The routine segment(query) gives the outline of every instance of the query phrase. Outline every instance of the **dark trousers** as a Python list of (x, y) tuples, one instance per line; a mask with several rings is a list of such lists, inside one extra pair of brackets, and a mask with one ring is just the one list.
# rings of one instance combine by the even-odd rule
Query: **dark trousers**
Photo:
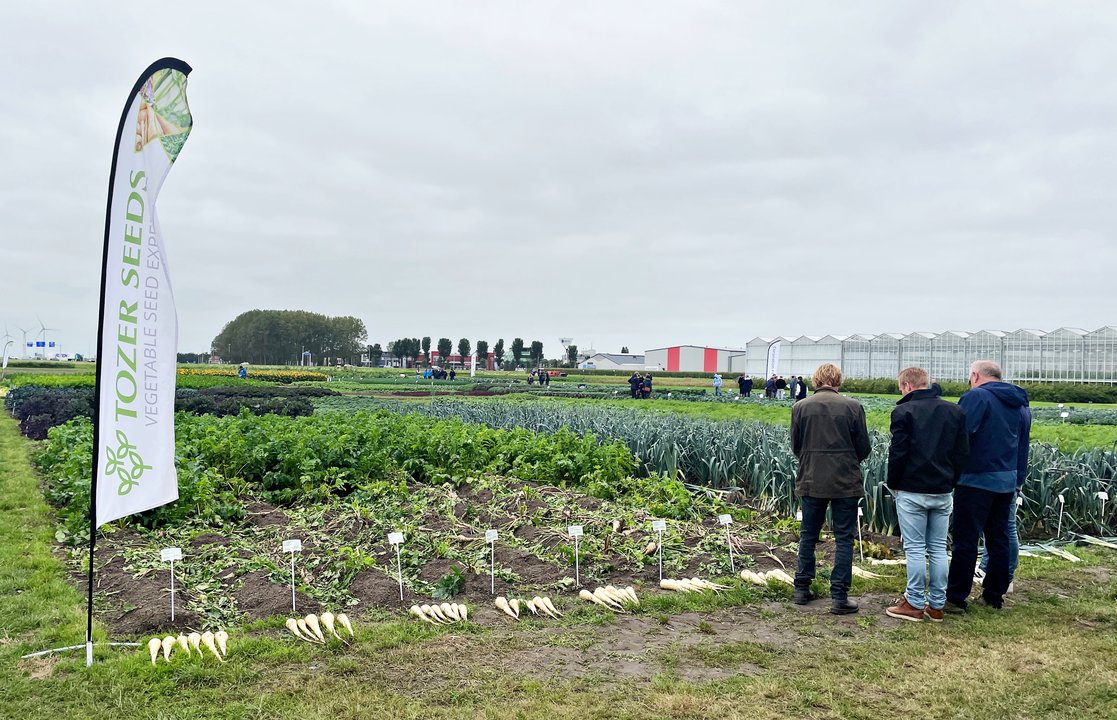
[(983, 532), (990, 556), (983, 584), (982, 598), (992, 607), (1000, 608), (1009, 583), (1009, 550), (1008, 525), (1014, 493), (997, 493), (966, 486), (957, 486), (954, 492), (953, 551), (948, 577), (947, 601), (964, 609), (971, 591), (978, 554), (978, 542)]
[(800, 531), (798, 565), (795, 577), (795, 589), (807, 591), (816, 573), (816, 546), (825, 521), (827, 506), (831, 509), (832, 527), (836, 543), (835, 564), (831, 574), (831, 598), (841, 601), (847, 600), (852, 577), (853, 540), (857, 532), (857, 509), (860, 498), (817, 498), (805, 496), (801, 498), (803, 518)]

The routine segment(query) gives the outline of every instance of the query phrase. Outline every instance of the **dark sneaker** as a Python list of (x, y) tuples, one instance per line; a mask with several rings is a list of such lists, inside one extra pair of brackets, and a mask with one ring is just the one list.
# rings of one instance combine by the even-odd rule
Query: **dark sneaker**
[(945, 614), (962, 615), (966, 613), (966, 605), (959, 605), (949, 601), (947, 601), (944, 606), (943, 610)]
[(859, 609), (859, 606), (857, 602), (849, 599), (842, 600), (834, 599), (832, 602), (831, 613), (837, 615), (843, 615), (857, 613)]
[(905, 596), (897, 604), (886, 609), (886, 615), (893, 618), (898, 619), (916, 622), (922, 622), (924, 615), (924, 610), (910, 605)]
[(805, 605), (818, 598), (808, 590), (803, 591), (799, 590), (795, 590), (792, 600), (793, 603), (799, 605)]
[(993, 604), (989, 599), (982, 595), (971, 601), (971, 604), (977, 607), (989, 608), (995, 610), (1001, 610), (1003, 603)]
[(924, 617), (933, 622), (944, 622), (945, 613), (944, 609), (935, 609), (928, 605), (923, 608)]

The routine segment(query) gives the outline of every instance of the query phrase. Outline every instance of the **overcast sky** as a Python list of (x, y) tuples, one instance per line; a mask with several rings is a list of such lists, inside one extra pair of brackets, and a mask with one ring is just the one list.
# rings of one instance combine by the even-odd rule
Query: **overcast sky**
[(129, 89), (149, 62), (170, 54), (193, 65), (188, 94), (196, 125), (158, 200), (180, 318), (180, 351), (204, 351), (225, 323), (248, 309), (298, 309), (363, 318), (373, 343), (405, 336), (542, 339), (548, 356), (558, 356), (560, 335), (603, 352), (693, 343), (741, 348), (753, 336), (1117, 325), (1117, 191), (1117, 9), (1112, 2), (506, 2), (226, 2), (214, 3), (5, 3), (0, 39), (0, 212), (3, 239), (0, 320), (12, 335), (45, 322), (68, 353), (94, 347), (106, 191), (115, 129)]

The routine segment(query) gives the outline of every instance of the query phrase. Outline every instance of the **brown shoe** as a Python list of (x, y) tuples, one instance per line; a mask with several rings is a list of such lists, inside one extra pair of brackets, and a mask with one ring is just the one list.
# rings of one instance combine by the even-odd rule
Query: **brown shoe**
[(910, 605), (905, 595), (897, 605), (886, 608), (886, 615), (893, 618), (916, 622), (922, 622), (924, 615), (924, 610), (916, 608)]
[(933, 622), (943, 622), (945, 617), (945, 613), (943, 609), (936, 609), (926, 605), (923, 611), (925, 618)]

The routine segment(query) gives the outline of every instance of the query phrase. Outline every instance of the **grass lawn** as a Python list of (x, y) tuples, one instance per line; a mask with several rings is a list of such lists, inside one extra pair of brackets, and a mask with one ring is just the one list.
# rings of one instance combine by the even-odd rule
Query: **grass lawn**
[(151, 666), (145, 650), (99, 650), (96, 665), (86, 670), (82, 653), (22, 662), (18, 656), (34, 649), (79, 643), (84, 636), (84, 597), (69, 584), (51, 550), (54, 526), (27, 460), (28, 444), (5, 416), (0, 425), (0, 718), (552, 718), (856, 718), (1109, 719), (1117, 716), (1117, 552), (1076, 549), (1084, 563), (1025, 558), (1007, 611), (978, 610), (940, 625), (904, 623), (886, 618), (881, 610), (903, 587), (898, 567), (882, 570), (886, 577), (854, 586), (866, 605), (863, 614), (838, 618), (827, 614), (823, 602), (802, 609), (786, 602), (786, 592), (737, 589), (720, 596), (680, 597), (648, 592), (638, 612), (619, 616), (590, 606), (574, 606), (562, 621), (512, 620), (478, 611), (478, 624), (438, 628), (390, 614), (355, 616), (357, 643), (321, 649), (285, 636), (279, 619), (233, 629), (228, 663), (181, 657)]

